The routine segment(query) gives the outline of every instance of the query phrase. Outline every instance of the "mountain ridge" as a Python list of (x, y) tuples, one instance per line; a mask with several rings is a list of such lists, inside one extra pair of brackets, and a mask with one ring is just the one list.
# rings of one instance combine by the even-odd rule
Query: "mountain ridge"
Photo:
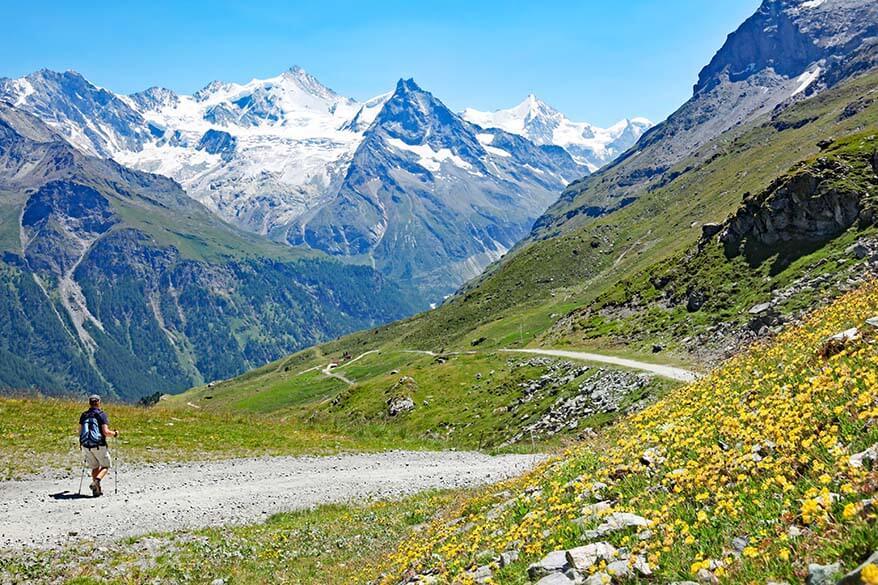
[[(86, 153), (117, 159), (121, 164), (175, 178), (191, 196), (233, 224), (281, 242), (310, 246), (357, 262), (374, 260), (359, 257), (369, 248), (341, 246), (331, 238), (304, 235), (301, 227), (344, 207), (355, 157), (363, 164), (362, 152), (392, 145), (385, 143), (362, 147), (373, 124), (395, 92), (360, 103), (332, 91), (298, 66), (275, 77), (240, 83), (212, 81), (189, 97), (158, 86), (125, 97), (91, 86), (80, 74), (40, 71), (21, 79), (0, 81), (0, 94), (43, 118)], [(464, 247), (472, 252), (462, 257), (458, 248), (440, 255), (446, 265), (428, 281), (412, 276), (430, 300), (439, 301), (513, 245), (570, 181), (592, 169), (582, 158), (570, 159), (564, 149), (552, 150), (536, 141), (537, 150), (516, 142), (515, 168), (503, 163), (479, 170), (504, 188), (515, 219), (510, 221), (498, 210), (475, 202), (483, 197), (484, 183), (475, 173), (457, 172), (458, 198), (473, 197), (473, 207), (465, 215), (493, 213), (492, 220), (505, 225), (502, 236), (488, 238), (477, 229)], [(392, 246), (384, 246), (375, 265), (398, 279), (439, 269), (433, 256), (409, 254), (403, 247), (396, 258)], [(462, 240), (446, 220), (431, 225), (439, 240)], [(495, 159), (511, 156), (496, 145), (472, 146), (469, 150)], [(459, 115), (443, 107), (433, 110), (444, 117), (435, 128), (447, 123), (457, 127)], [(391, 220), (405, 224), (413, 219), (398, 209)], [(536, 205), (521, 195), (534, 190)], [(423, 197), (415, 184), (399, 184), (402, 190), (410, 186)], [(469, 128), (455, 136), (480, 134)], [(538, 168), (543, 176), (537, 177), (528, 167)], [(472, 159), (466, 164), (477, 167), (481, 164)], [(498, 139), (509, 146), (511, 138)]]

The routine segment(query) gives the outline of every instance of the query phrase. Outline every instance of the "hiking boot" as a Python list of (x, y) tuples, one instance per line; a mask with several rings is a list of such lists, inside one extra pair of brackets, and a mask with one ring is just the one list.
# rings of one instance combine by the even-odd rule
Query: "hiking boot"
[(92, 497), (98, 497), (100, 494), (100, 488), (98, 482), (97, 484), (97, 480), (93, 480), (89, 486), (90, 489), (92, 493)]
[(102, 496), (102, 492), (101, 481), (100, 479), (95, 479), (95, 490), (96, 490), (94, 495), (97, 497)]

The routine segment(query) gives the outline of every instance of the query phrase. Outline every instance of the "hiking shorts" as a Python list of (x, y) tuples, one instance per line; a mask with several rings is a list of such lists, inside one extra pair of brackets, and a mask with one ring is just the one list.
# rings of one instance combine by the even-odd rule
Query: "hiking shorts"
[(101, 446), (93, 448), (83, 448), (86, 463), (89, 465), (92, 470), (103, 467), (107, 468), (111, 467), (111, 458), (107, 446)]

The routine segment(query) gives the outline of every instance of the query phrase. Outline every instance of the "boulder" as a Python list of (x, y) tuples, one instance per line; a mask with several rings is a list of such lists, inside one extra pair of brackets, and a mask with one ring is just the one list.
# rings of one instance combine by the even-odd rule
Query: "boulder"
[(859, 338), (859, 332), (857, 328), (853, 327), (833, 335), (825, 339), (819, 351), (820, 357), (829, 358), (841, 352), (852, 342)]
[(700, 583), (715, 584), (719, 584), (719, 579), (712, 572), (704, 568), (698, 570), (696, 577)]
[(627, 559), (621, 559), (619, 560), (613, 561), (607, 564), (605, 570), (614, 580), (627, 580), (632, 574), (631, 568), (629, 566)]
[(639, 527), (637, 528), (647, 527), (649, 523), (645, 518), (635, 514), (624, 512), (614, 512), (605, 517), (605, 521), (594, 530), (586, 531), (583, 535), (585, 539), (591, 539), (605, 536), (611, 533), (623, 530), (630, 527)]
[(858, 259), (866, 258), (870, 254), (870, 250), (861, 242), (857, 242), (845, 249), (846, 254), (853, 256)]
[(702, 225), (702, 231), (701, 240), (707, 240), (720, 233), (723, 229), (723, 225), (719, 223), (706, 223)]
[(492, 578), (493, 574), (492, 569), (487, 565), (483, 565), (470, 572), (470, 577), (477, 583), (482, 583), (486, 582)]
[(734, 537), (731, 544), (732, 548), (735, 552), (740, 554), (747, 546), (749, 543), (749, 538), (745, 536)]
[(565, 571), (571, 566), (568, 560), (567, 551), (562, 550), (558, 550), (549, 553), (538, 562), (531, 564), (528, 568), (528, 576), (533, 581), (554, 573), (560, 573)]
[(604, 585), (607, 583), (611, 582), (612, 577), (608, 573), (604, 572), (598, 572), (594, 574), (589, 576), (583, 583), (583, 585)]
[(686, 308), (688, 312), (696, 312), (706, 303), (706, 297), (704, 293), (697, 290), (693, 290), (688, 293), (686, 301)]
[(612, 502), (608, 501), (601, 501), (584, 506), (582, 511), (584, 516), (593, 517), (609, 511), (612, 507)]
[(499, 564), (501, 568), (509, 565), (517, 561), (521, 553), (516, 549), (512, 549), (504, 552), (500, 554), (499, 559)]
[(812, 563), (808, 565), (808, 575), (806, 579), (806, 585), (835, 585), (836, 577), (841, 571), (840, 563), (834, 563), (827, 565), (823, 565)]
[(596, 543), (592, 543), (566, 551), (566, 562), (575, 569), (581, 572), (587, 571), (600, 560), (602, 560), (608, 563), (616, 559), (618, 552), (614, 546), (605, 542), (600, 542)]
[(541, 578), (536, 585), (572, 585), (576, 582), (568, 577), (568, 576), (560, 572), (552, 573)]
[(414, 410), (415, 405), (411, 397), (404, 396), (392, 398), (388, 401), (388, 412), (389, 416), (396, 416), (400, 414)]
[(849, 459), (849, 463), (852, 467), (859, 468), (864, 468), (868, 470), (872, 470), (876, 468), (876, 463), (878, 463), (878, 442), (862, 452), (852, 455)]

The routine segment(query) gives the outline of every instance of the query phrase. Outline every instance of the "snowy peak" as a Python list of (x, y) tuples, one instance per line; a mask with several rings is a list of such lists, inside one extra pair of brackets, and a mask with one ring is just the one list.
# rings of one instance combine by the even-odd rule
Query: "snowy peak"
[(394, 92), (390, 92), (368, 100), (362, 104), (353, 118), (342, 125), (341, 129), (357, 133), (365, 132), (373, 122), (383, 108), (385, 104), (392, 96)]
[(206, 108), (203, 115), (205, 121), (223, 126), (303, 125), (308, 123), (308, 119), (317, 116), (339, 116), (348, 119), (355, 113), (356, 104), (353, 100), (339, 95), (319, 82), (316, 78), (299, 67), (295, 66), (275, 77), (264, 79), (254, 79), (245, 84), (214, 81), (193, 95), (193, 99)]
[(165, 108), (176, 107), (179, 102), (179, 96), (170, 89), (155, 86), (143, 91), (127, 96), (142, 110), (151, 111), (159, 111)]
[(19, 79), (0, 79), (0, 97), (17, 107), (36, 115), (55, 129), (79, 149), (91, 154), (106, 156), (119, 149), (139, 150), (150, 137), (150, 131), (142, 116), (124, 99), (111, 92), (93, 85), (77, 72), (71, 70), (59, 72), (44, 69)]
[(429, 92), (421, 88), (411, 79), (400, 79), (395, 90), (376, 117), (370, 132), (380, 131), (389, 137), (401, 140), (409, 144), (422, 144), (429, 143), (438, 148), (458, 146), (461, 141), (468, 142), (461, 118), (452, 112)]
[(643, 132), (653, 125), (645, 118), (625, 119), (606, 129), (596, 127), (586, 122), (573, 122), (557, 110), (530, 93), (524, 100), (512, 108), (486, 112), (468, 108), (462, 114), (465, 119), (484, 128), (496, 128), (525, 137), (540, 145), (554, 145), (563, 147), (581, 164), (586, 165), (593, 171), (611, 161), (634, 144)]

